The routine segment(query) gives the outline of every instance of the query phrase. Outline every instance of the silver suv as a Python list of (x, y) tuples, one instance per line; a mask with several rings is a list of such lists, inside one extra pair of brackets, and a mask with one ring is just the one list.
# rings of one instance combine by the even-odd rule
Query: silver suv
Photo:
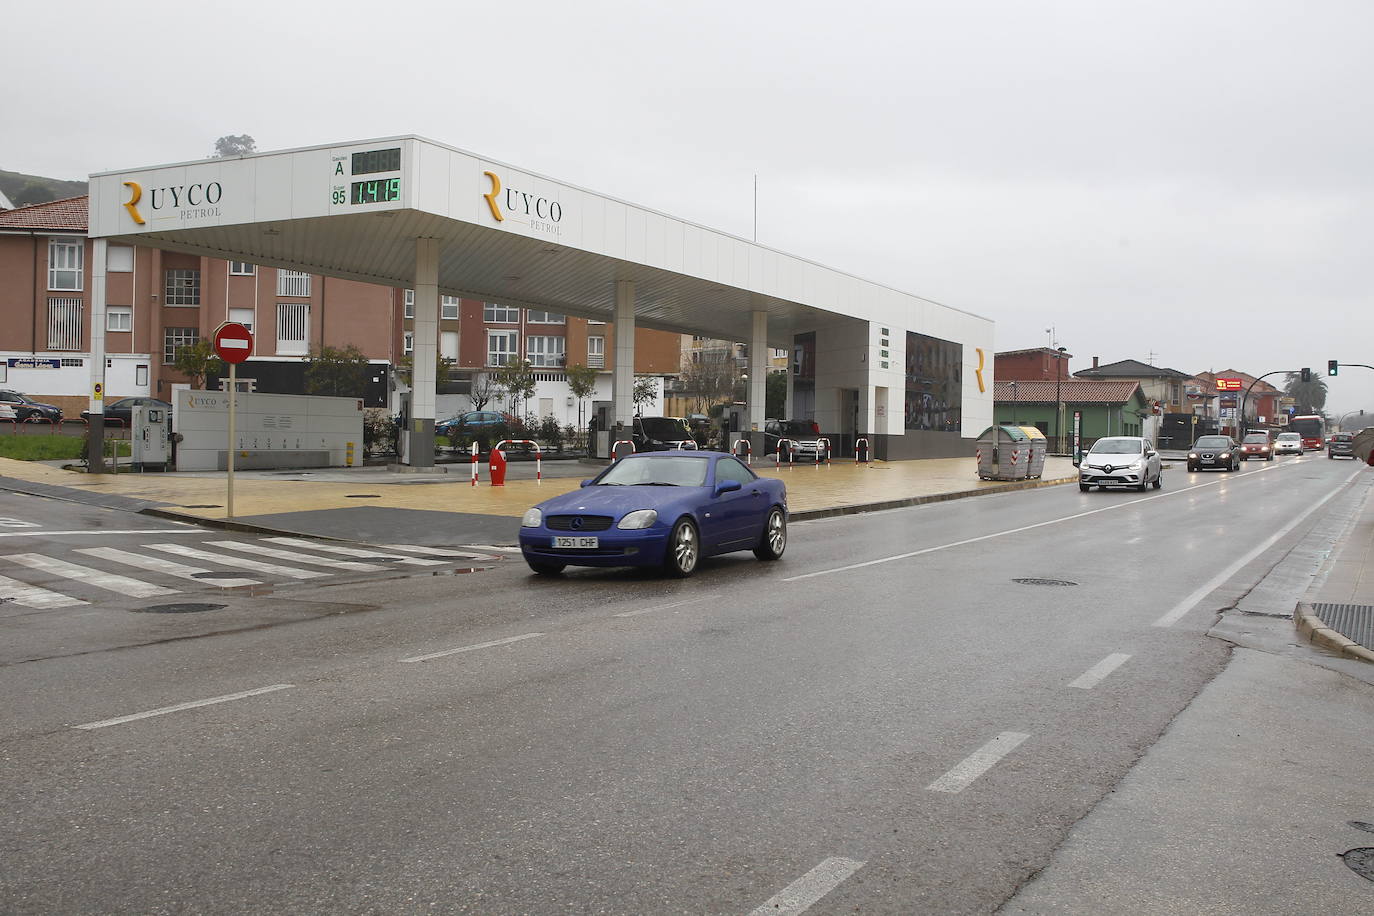
[(1097, 440), (1081, 461), (1079, 485), (1081, 491), (1086, 492), (1093, 487), (1131, 487), (1143, 491), (1150, 485), (1157, 489), (1162, 488), (1162, 467), (1159, 454), (1148, 440), (1142, 437), (1114, 436)]

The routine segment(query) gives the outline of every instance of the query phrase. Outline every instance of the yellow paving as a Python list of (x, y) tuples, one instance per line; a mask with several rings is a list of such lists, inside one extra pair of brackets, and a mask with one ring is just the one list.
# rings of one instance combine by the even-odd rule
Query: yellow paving
[[(364, 505), (519, 517), (529, 505), (578, 487), (580, 477), (508, 481), (504, 487), (489, 487), (484, 467), (481, 486), (471, 487), (465, 472), (435, 478), (358, 469), (356, 480), (304, 480), (267, 477), (258, 472), (240, 472), (235, 478), (235, 513), (236, 517), (357, 507)], [(755, 464), (755, 472), (787, 482), (790, 508), (795, 513), (958, 492), (1005, 489), (1008, 483), (978, 480), (974, 457), (859, 464), (842, 461), (820, 466), (805, 464), (775, 469), (771, 464)], [(94, 475), (58, 469), (46, 465), (0, 458), (0, 475), (28, 481), (167, 503), (172, 510), (200, 518), (225, 519), (226, 488), (224, 475), (132, 474)], [(1042, 481), (1076, 479), (1076, 471), (1068, 458), (1048, 458)], [(331, 468), (323, 472), (333, 477), (354, 472)], [(585, 476), (593, 476), (597, 469), (589, 464)]]

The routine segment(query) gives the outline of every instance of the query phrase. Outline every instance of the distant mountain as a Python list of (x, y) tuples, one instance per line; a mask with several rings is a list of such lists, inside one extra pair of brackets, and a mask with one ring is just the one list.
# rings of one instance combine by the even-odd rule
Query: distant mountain
[(62, 199), (83, 195), (88, 192), (87, 182), (62, 180), (24, 174), (10, 171), (0, 170), (0, 190), (16, 207)]

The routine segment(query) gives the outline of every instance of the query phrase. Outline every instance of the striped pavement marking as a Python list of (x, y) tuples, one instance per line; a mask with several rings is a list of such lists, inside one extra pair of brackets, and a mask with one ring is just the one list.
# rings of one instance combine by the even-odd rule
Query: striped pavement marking
[(353, 561), (343, 560), (326, 557), (317, 557), (298, 552), (269, 547), (260, 544), (230, 541), (205, 542), (210, 546), (231, 550), (247, 552), (287, 560), (353, 571), (384, 571), (387, 567)]
[(224, 577), (226, 578), (206, 577), (212, 570), (177, 563), (157, 557), (151, 557), (114, 548), (80, 548), (76, 552), (109, 560), (131, 567), (147, 570), (218, 587), (229, 588), (257, 585), (262, 584), (257, 580), (244, 578)]
[(226, 556), (178, 544), (148, 544), (141, 547), (192, 559), (196, 559), (270, 575), (278, 575), (298, 579), (308, 579), (326, 576), (327, 573), (265, 563), (232, 556)]
[(0, 576), (0, 601), (6, 601), (37, 609), (48, 609), (84, 605), (88, 602), (59, 593)]
[(106, 573), (62, 560), (37, 554), (15, 554), (4, 556), (6, 560), (66, 579), (83, 582), (95, 587), (132, 597), (145, 598), (178, 594), (177, 590), (163, 587), (137, 579), (110, 573)]
[(392, 560), (403, 564), (428, 566), (445, 565), (444, 561), (420, 558), (400, 557), (376, 550), (367, 550), (317, 542), (302, 538), (282, 537), (269, 537), (262, 540), (287, 546), (305, 548), (313, 550), (361, 558), (378, 558)]
[(376, 545), (379, 549), (408, 553), (416, 553), (424, 555), (465, 559), (488, 559), (488, 555), (478, 553), (436, 548), (424, 546), (386, 544), (388, 545)]
[(839, 857), (832, 857), (826, 859), (751, 912), (748, 916), (795, 916), (804, 912), (865, 865), (865, 862)]

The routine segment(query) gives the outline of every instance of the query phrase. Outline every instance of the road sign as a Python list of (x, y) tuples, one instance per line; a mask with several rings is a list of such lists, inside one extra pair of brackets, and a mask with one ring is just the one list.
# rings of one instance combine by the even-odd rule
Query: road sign
[(213, 347), (217, 356), (225, 362), (232, 365), (244, 362), (252, 354), (253, 344), (253, 336), (246, 326), (236, 322), (225, 322), (218, 327), (213, 338)]

